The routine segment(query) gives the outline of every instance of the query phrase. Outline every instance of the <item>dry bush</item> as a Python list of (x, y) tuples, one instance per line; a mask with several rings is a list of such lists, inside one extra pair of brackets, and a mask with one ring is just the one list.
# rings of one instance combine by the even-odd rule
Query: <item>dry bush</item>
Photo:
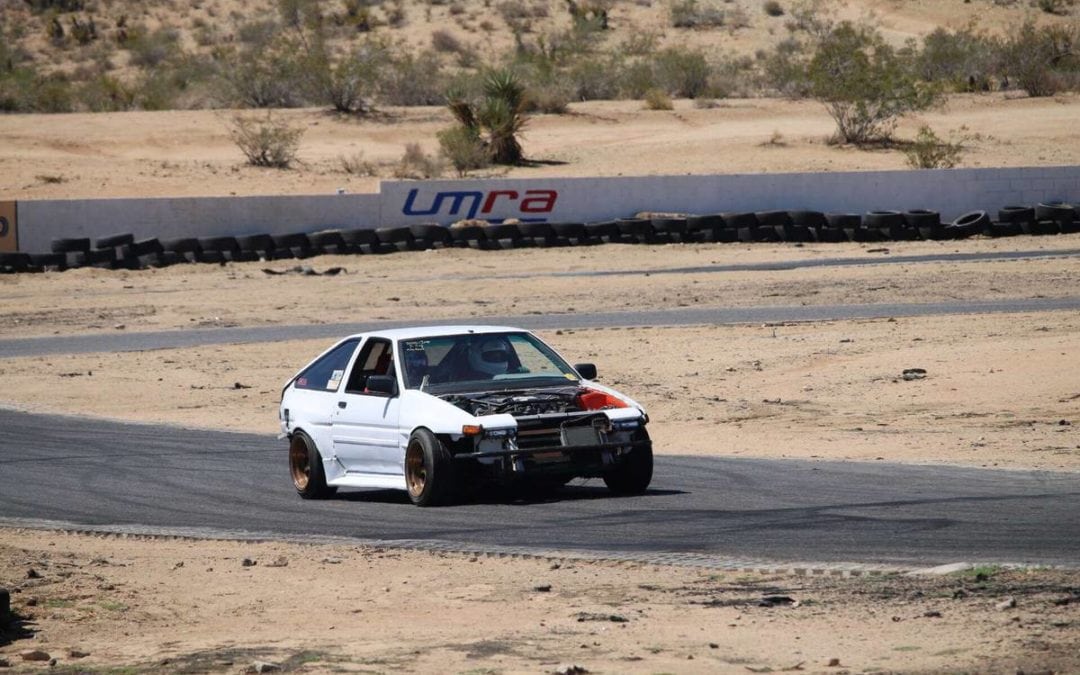
[(672, 0), (669, 9), (671, 25), (677, 28), (691, 28), (720, 27), (725, 25), (727, 21), (727, 12), (713, 0)]
[(347, 174), (357, 176), (377, 176), (377, 167), (371, 162), (364, 159), (363, 152), (358, 152), (348, 156), (339, 155), (337, 159), (341, 171)]
[(447, 53), (461, 53), (464, 49), (460, 40), (450, 32), (444, 29), (437, 29), (432, 33), (431, 40), (433, 49), (438, 52)]
[(248, 163), (254, 166), (278, 168), (287, 168), (296, 158), (300, 140), (304, 131), (301, 127), (290, 125), (287, 121), (274, 118), (272, 113), (268, 111), (265, 117), (254, 117), (239, 115), (232, 118), (230, 134), (234, 142), (247, 158)]
[(431, 156), (424, 152), (418, 143), (410, 143), (406, 145), (404, 154), (392, 173), (398, 178), (424, 179), (438, 177), (443, 174), (443, 165), (439, 158)]
[(673, 110), (674, 106), (671, 98), (663, 89), (654, 88), (647, 91), (644, 96), (645, 108), (649, 110)]
[(776, 0), (768, 0), (763, 3), (763, 10), (765, 14), (771, 17), (776, 17), (783, 16), (785, 12), (782, 5)]
[(446, 79), (440, 59), (434, 52), (426, 50), (415, 55), (410, 52), (397, 52), (387, 58), (383, 65), (379, 88), (381, 100), (386, 104), (404, 106), (438, 105), (445, 102)]

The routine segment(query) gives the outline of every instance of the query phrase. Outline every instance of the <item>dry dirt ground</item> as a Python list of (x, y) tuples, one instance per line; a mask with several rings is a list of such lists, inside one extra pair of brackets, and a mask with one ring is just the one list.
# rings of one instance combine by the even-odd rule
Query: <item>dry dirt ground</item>
[[(58, 662), (49, 672), (243, 672), (261, 661), (299, 672), (543, 673), (578, 665), (581, 673), (916, 672), (1076, 672), (1080, 650), (1080, 594), (1075, 573), (985, 568), (939, 577), (809, 578), (547, 559), (508, 559), (325, 545), (120, 539), (0, 529), (0, 584), (14, 589), (12, 606), (20, 619), (6, 638), (0, 638), (0, 656), (20, 670), (43, 669), (52, 657)], [(23, 653), (40, 650), (46, 662), (23, 662)], [(766, 608), (763, 598), (778, 596), (791, 600)]]
[[(385, 109), (370, 119), (345, 118), (314, 109), (276, 111), (275, 115), (305, 129), (299, 149), (300, 163), (290, 170), (250, 168), (229, 136), (231, 111), (180, 111), (0, 116), (0, 197), (19, 200), (111, 197), (300, 194), (377, 191), (378, 177), (391, 177), (407, 143), (417, 142), (432, 155), (437, 152), (436, 132), (452, 123), (446, 108)], [(835, 131), (832, 121), (818, 102), (769, 99), (729, 99), (712, 109), (696, 109), (690, 101), (677, 101), (674, 111), (644, 111), (638, 101), (574, 103), (568, 115), (537, 115), (529, 123), (522, 142), (528, 158), (547, 163), (484, 174), (518, 177), (651, 175), (907, 169), (904, 156), (897, 150), (863, 150), (828, 145), (824, 140)], [(896, 134), (911, 139), (920, 125), (929, 124), (941, 135), (964, 126), (977, 138), (968, 143), (961, 166), (1054, 166), (1080, 163), (1080, 96), (1070, 94), (1048, 99), (1017, 98), (1015, 92), (953, 96), (944, 108), (904, 120)], [(371, 163), (376, 177), (347, 173), (342, 161), (358, 159)]]

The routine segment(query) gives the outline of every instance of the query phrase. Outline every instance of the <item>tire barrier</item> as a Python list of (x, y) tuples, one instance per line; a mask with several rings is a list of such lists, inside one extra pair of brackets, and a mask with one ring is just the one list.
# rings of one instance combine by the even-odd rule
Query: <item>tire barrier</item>
[(625, 243), (631, 244), (768, 242), (823, 243), (966, 239), (973, 236), (999, 237), (1080, 233), (1080, 214), (1074, 205), (1061, 202), (1045, 202), (1033, 206), (1013, 205), (1001, 207), (994, 220), (986, 211), (972, 211), (944, 224), (938, 212), (916, 209), (905, 211), (870, 211), (864, 214), (819, 212), (810, 210), (736, 212), (696, 215), (662, 214), (600, 222), (513, 223), (489, 224), (471, 220), (451, 227), (429, 224), (371, 229), (330, 230), (279, 235), (259, 234), (159, 240), (155, 238), (136, 240), (132, 234), (121, 233), (98, 238), (54, 238), (50, 253), (0, 253), (0, 273), (28, 273), (88, 267), (119, 269), (140, 269), (186, 263), (217, 263), (304, 258), (322, 254), (365, 255), (424, 249), (465, 248), (484, 250)]

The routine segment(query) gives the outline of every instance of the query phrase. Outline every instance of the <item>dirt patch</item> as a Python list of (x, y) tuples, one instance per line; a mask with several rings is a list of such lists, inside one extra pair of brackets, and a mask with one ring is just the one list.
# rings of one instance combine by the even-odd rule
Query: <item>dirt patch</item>
[[(298, 672), (552, 672), (561, 665), (578, 664), (593, 672), (782, 672), (977, 670), (1071, 671), (1079, 666), (1080, 630), (1076, 609), (1080, 596), (1075, 572), (985, 569), (937, 578), (892, 577), (849, 579), (790, 577), (576, 561), (520, 560), (337, 546), (120, 539), (0, 529), (0, 585), (10, 587), (23, 636), (0, 642), (0, 656), (20, 666), (22, 652), (38, 648), (57, 660), (62, 673), (124, 667), (133, 672), (242, 672), (257, 662), (272, 662)], [(619, 621), (580, 621), (581, 616), (619, 616)], [(781, 604), (761, 602), (780, 595), (791, 600)]]

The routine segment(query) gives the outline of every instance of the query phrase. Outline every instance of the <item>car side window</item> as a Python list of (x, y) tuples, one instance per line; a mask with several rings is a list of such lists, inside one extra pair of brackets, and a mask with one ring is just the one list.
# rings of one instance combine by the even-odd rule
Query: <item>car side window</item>
[(346, 385), (346, 393), (363, 394), (366, 390), (367, 377), (374, 375), (394, 375), (393, 351), (390, 341), (379, 339), (372, 339), (367, 342), (354, 364)]
[(297, 376), (294, 382), (294, 388), (323, 391), (337, 391), (341, 382), (344, 378), (344, 373), (349, 361), (357, 346), (359, 339), (351, 339), (345, 341), (317, 360)]

